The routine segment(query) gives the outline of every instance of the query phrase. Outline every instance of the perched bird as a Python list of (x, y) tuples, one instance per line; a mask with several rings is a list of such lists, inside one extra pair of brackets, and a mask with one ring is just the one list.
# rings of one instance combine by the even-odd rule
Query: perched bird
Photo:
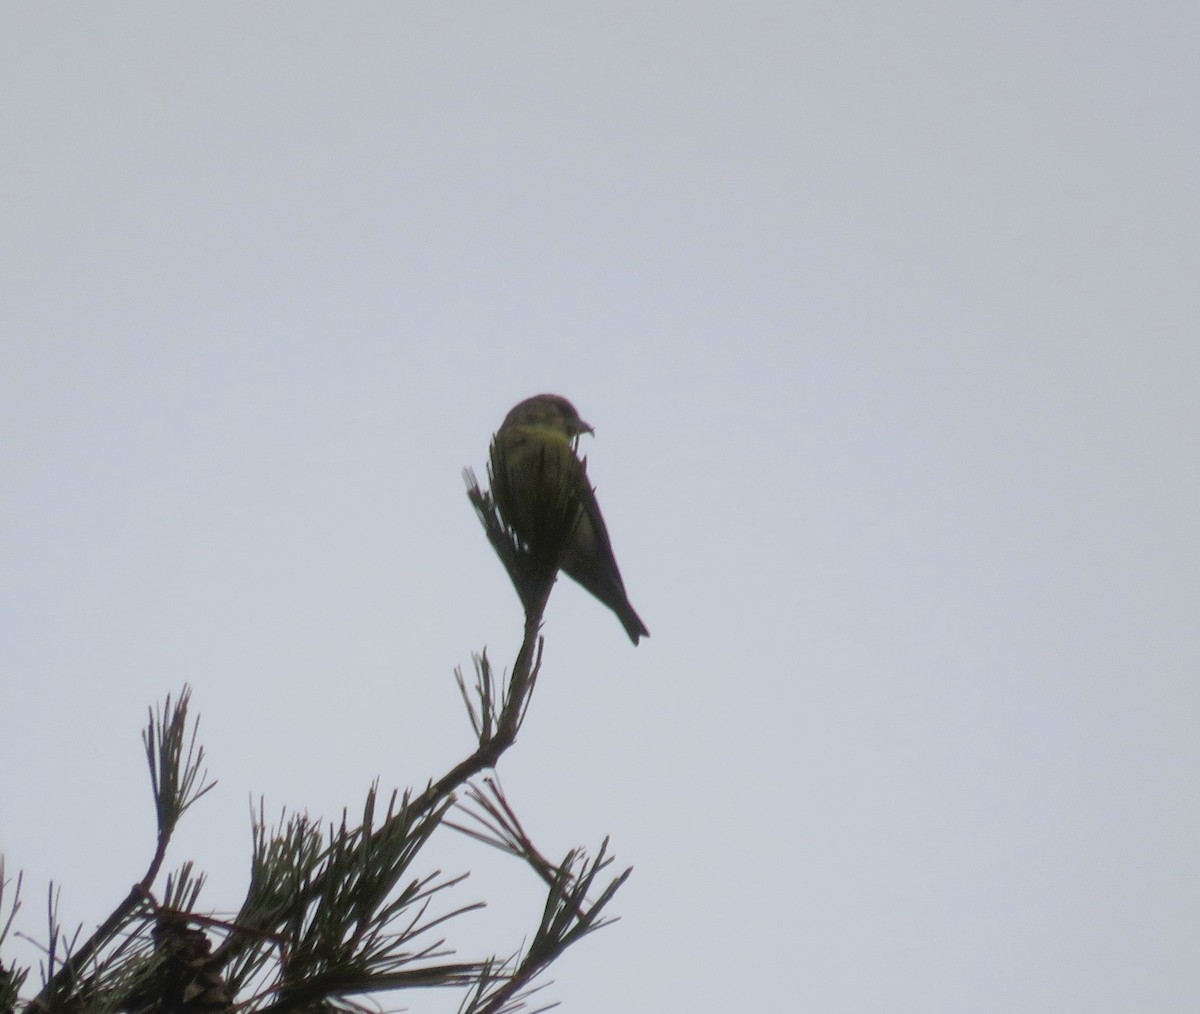
[(575, 452), (579, 435), (594, 432), (568, 400), (557, 395), (541, 394), (522, 401), (507, 414), (492, 443), (493, 496), (502, 519), (533, 554), (553, 553), (561, 569), (615, 613), (635, 645), (649, 632), (629, 602), (595, 495), (586, 475), (586, 459), (581, 461)]

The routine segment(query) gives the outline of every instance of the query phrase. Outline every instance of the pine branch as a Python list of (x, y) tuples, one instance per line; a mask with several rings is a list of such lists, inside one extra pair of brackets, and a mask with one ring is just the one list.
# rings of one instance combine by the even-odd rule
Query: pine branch
[(460, 804), (458, 809), (474, 822), (474, 827), (447, 821), (448, 825), (476, 840), (523, 860), (549, 888), (543, 916), (532, 943), (511, 973), (496, 976), (493, 990), (479, 989), (469, 1014), (507, 1014), (523, 1008), (531, 992), (530, 983), (570, 945), (615, 920), (600, 917), (603, 911), (633, 871), (629, 867), (607, 884), (596, 901), (587, 900), (599, 874), (613, 863), (606, 855), (610, 839), (605, 838), (594, 860), (582, 849), (572, 849), (557, 867), (544, 857), (523, 827), (495, 777), (485, 779), (487, 793), (473, 785), (467, 792), (470, 805)]
[(51, 931), (46, 984), (33, 1003), (50, 1008), (71, 990), (71, 985), (102, 948), (126, 927), (146, 900), (162, 866), (171, 835), (183, 813), (214, 786), (216, 782), (206, 782), (207, 772), (202, 770), (204, 750), (196, 744), (197, 725), (193, 724), (191, 738), (187, 737), (187, 713), (191, 689), (185, 685), (174, 707), (169, 696), (156, 715), (152, 711), (143, 739), (149, 764), (158, 828), (156, 848), (147, 871), (126, 897), (85, 943), (65, 959), (57, 973), (53, 969), (58, 932), (53, 903), (51, 907)]
[[(11, 881), (6, 875), (4, 858), (0, 854), (0, 947), (7, 939), (17, 913), (21, 907), (21, 892), (23, 884), (23, 874), (18, 872), (13, 887), (11, 899), (7, 901), (7, 916), (4, 915), (6, 904), (5, 894)], [(28, 968), (9, 968), (0, 962), (0, 1014), (12, 1014), (19, 996), (20, 989), (28, 975)]]
[[(26, 1009), (36, 1014), (210, 1012), (232, 1010), (233, 997), (246, 996), (237, 1007), (246, 1011), (361, 1010), (351, 997), (398, 989), (435, 986), (473, 987), (462, 1010), (500, 1014), (521, 1010), (540, 988), (531, 982), (569, 945), (608, 921), (599, 915), (631, 871), (616, 878), (594, 903), (586, 898), (599, 872), (608, 866), (606, 838), (595, 861), (577, 848), (556, 866), (539, 853), (494, 779), (487, 779), (487, 794), (470, 783), (512, 746), (526, 716), (542, 663), (541, 621), (566, 539), (578, 515), (563, 508), (557, 522), (562, 539), (552, 553), (522, 544), (503, 524), (490, 496), (473, 487), (471, 499), (526, 608), (523, 641), (508, 679), (495, 672), (485, 651), (474, 658), (476, 680), (469, 689), (459, 669), (455, 676), (478, 744), (473, 752), (418, 794), (392, 792), (386, 811), (377, 819), (378, 785), (371, 785), (360, 821), (352, 826), (347, 814), (326, 832), (306, 815), (282, 815), (277, 828), (268, 831), (261, 802), (253, 822), (253, 856), (247, 897), (232, 922), (195, 914), (204, 879), (187, 864), (167, 879), (161, 902), (151, 894), (174, 830), (187, 809), (211, 789), (194, 725), (187, 736), (188, 687), (173, 706), (169, 696), (143, 734), (157, 816), (157, 846), (145, 875), (90, 938), (79, 948), (60, 931), (53, 886), (49, 906), (50, 932), (43, 989)], [(471, 903), (437, 915), (431, 908), (437, 895), (463, 881), (436, 873), (415, 877), (408, 871), (465, 786), (474, 809), (462, 808), (478, 827), (453, 826), (528, 863), (548, 888), (544, 916), (525, 955), (446, 964), (450, 949), (432, 933), (448, 921), (481, 906)], [(8, 973), (0, 965), (0, 1014), (7, 996), (13, 1004), (24, 973)], [(221, 936), (214, 951), (206, 929)]]

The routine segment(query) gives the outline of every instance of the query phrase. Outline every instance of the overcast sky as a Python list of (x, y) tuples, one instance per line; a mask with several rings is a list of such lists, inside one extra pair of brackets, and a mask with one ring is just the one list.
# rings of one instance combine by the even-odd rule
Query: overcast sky
[[(1200, 1010), (1200, 688), (1200, 455), (1200, 76), (1195, 3), (750, 3), (229, 4), (7, 3), (0, 7), (0, 339), (0, 666), (0, 849), (27, 880), (20, 930), (39, 936), (47, 881), (61, 885), (63, 921), (91, 928), (128, 892), (152, 854), (153, 812), (138, 734), (148, 707), (190, 682), (216, 789), (189, 813), (170, 857), (210, 871), (203, 904), (228, 913), (246, 889), (251, 799), (330, 818), (359, 807), (368, 785), (423, 786), (471, 748), (452, 672), (481, 648), (508, 665), (522, 632), (518, 602), (464, 495), (461, 469), (485, 465), (488, 440), (512, 403), (543, 390), (567, 395), (597, 431), (584, 447), (631, 599), (653, 635), (634, 649), (609, 611), (563, 580), (547, 610), (545, 667), (524, 733), (500, 768), (511, 801), (548, 854), (611, 838), (634, 875), (613, 904), (622, 921), (580, 944), (555, 970), (547, 995), (574, 1013), (786, 1010), (844, 1014), (1122, 1014)], [(515, 950), (537, 921), (538, 886), (524, 869), (448, 836), (425, 868), (477, 872), (456, 899), (493, 901), (455, 940)]]

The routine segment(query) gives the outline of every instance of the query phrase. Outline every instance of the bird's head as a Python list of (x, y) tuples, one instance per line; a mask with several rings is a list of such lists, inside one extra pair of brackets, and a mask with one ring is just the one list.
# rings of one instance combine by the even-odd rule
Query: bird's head
[(541, 394), (522, 401), (510, 410), (502, 425), (502, 429), (511, 426), (527, 426), (552, 430), (573, 439), (584, 433), (593, 433), (593, 428), (581, 418), (573, 405), (565, 398), (551, 394)]

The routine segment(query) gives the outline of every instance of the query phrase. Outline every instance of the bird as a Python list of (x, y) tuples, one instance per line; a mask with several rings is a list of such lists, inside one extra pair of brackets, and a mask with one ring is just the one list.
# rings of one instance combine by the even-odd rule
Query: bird
[(634, 645), (650, 633), (629, 601), (611, 545), (608, 531), (586, 472), (586, 458), (581, 461), (576, 452), (579, 436), (595, 432), (566, 398), (552, 394), (540, 394), (521, 401), (509, 411), (494, 436), (491, 449), (493, 495), (501, 518), (532, 555), (549, 555), (560, 569), (615, 613)]

